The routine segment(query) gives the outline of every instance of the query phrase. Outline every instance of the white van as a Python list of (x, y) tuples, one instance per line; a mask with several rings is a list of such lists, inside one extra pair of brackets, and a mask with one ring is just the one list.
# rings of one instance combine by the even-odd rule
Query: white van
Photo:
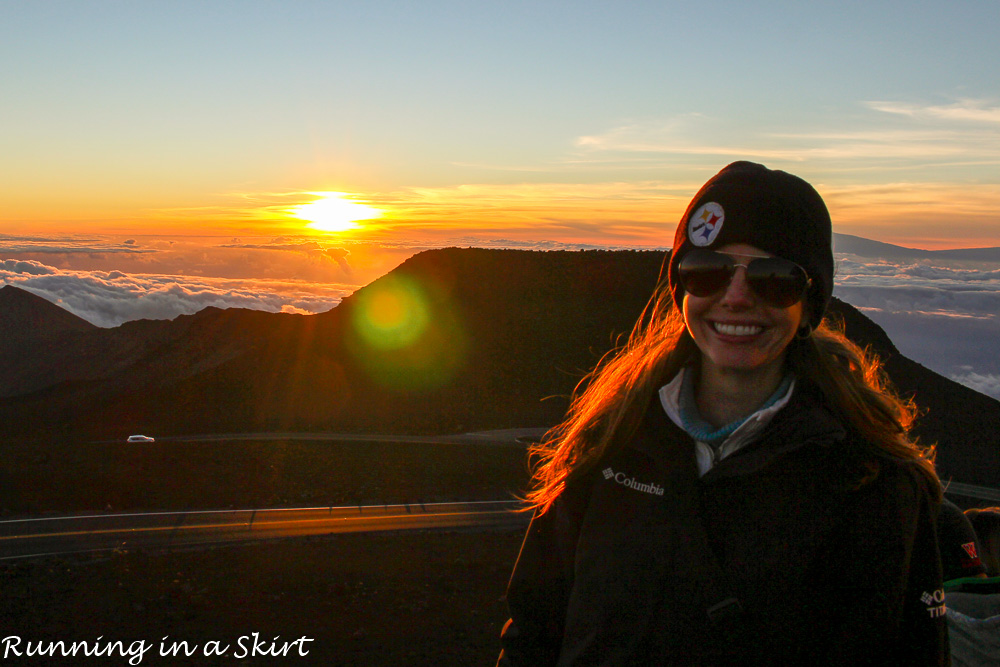
[(127, 440), (128, 443), (150, 443), (155, 442), (155, 438), (143, 435), (130, 435)]

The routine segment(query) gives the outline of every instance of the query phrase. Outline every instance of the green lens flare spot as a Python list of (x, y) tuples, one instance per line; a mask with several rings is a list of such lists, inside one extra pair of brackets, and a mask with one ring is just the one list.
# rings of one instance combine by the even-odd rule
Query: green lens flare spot
[(465, 365), (468, 348), (468, 340), (457, 311), (446, 290), (432, 280), (422, 280), (406, 275), (385, 277), (354, 294), (357, 300), (352, 309), (348, 346), (355, 360), (378, 385), (398, 391), (428, 391), (446, 386)]
[(368, 345), (379, 349), (388, 350), (404, 348), (420, 339), (428, 327), (430, 318), (426, 297), (417, 286), (409, 282), (397, 279), (380, 284), (362, 295), (361, 302), (355, 313), (355, 326), (358, 333)]

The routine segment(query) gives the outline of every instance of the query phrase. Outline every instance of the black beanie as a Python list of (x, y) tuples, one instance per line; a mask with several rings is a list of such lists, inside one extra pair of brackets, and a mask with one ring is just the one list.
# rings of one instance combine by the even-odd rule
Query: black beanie
[(692, 200), (678, 226), (669, 262), (668, 281), (675, 302), (680, 309), (684, 294), (677, 275), (677, 265), (692, 247), (715, 248), (734, 243), (744, 243), (801, 265), (813, 281), (807, 295), (808, 322), (814, 328), (820, 323), (832, 294), (834, 264), (832, 250), (832, 228), (830, 216), (821, 197), (811, 185), (796, 176), (747, 161), (738, 161), (725, 167), (702, 187)]

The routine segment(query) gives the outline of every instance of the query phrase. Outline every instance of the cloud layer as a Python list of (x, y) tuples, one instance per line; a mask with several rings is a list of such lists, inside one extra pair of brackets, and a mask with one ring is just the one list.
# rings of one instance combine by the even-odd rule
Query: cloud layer
[(338, 304), (342, 298), (352, 291), (352, 287), (273, 280), (246, 280), (169, 275), (127, 274), (117, 271), (68, 271), (49, 266), (33, 260), (2, 260), (0, 264), (0, 283), (14, 285), (32, 292), (99, 326), (110, 328), (135, 319), (171, 319), (183, 314), (192, 314), (206, 307), (258, 309), (273, 312), (314, 313), (326, 311)]
[(21, 236), (0, 234), (0, 247), (5, 253), (18, 254), (24, 253), (41, 254), (77, 254), (96, 255), (119, 254), (144, 254), (157, 252), (157, 250), (137, 246), (134, 239), (125, 240), (121, 242), (99, 237), (89, 238), (65, 236)]
[(940, 259), (894, 262), (839, 256), (834, 295), (857, 307), (884, 329), (903, 354), (947, 377), (993, 397), (1000, 398), (1000, 275), (994, 265), (944, 261)]

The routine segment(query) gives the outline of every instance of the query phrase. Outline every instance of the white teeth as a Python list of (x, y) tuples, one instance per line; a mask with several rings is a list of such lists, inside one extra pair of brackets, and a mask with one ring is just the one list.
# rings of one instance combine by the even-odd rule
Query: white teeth
[(712, 324), (716, 331), (721, 334), (731, 336), (752, 336), (761, 332), (763, 327), (756, 325), (736, 325), (717, 323)]

